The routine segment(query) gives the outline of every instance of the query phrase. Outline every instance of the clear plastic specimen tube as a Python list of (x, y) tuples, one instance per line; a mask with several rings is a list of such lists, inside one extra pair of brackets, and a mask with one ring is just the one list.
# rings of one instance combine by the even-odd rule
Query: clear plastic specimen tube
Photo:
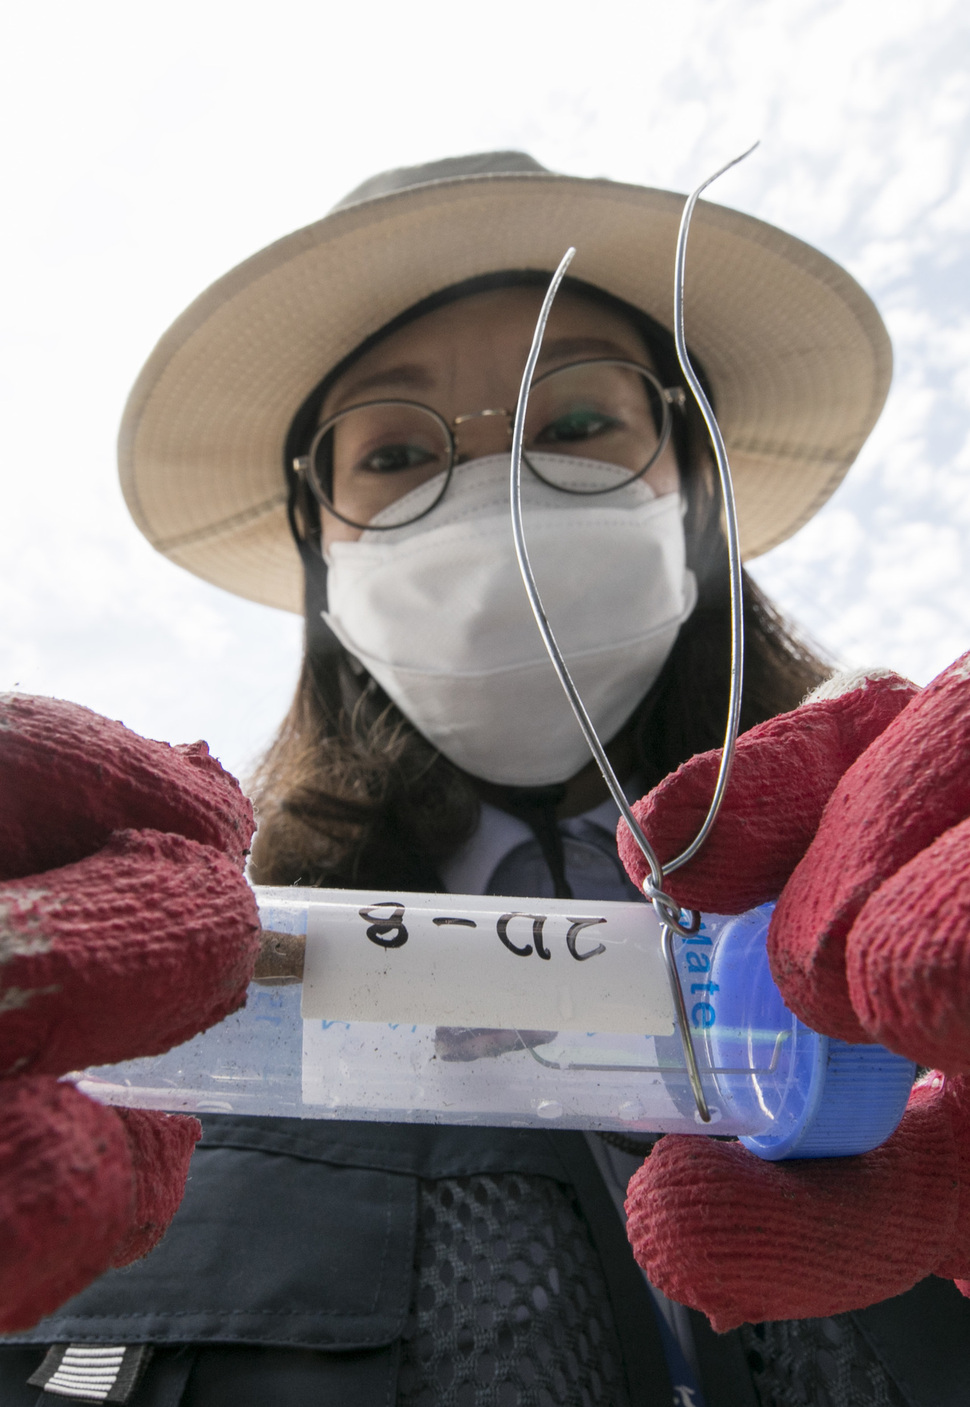
[(811, 1031), (787, 1010), (769, 972), (765, 944), (770, 908), (734, 917), (705, 916), (696, 935), (674, 937), (675, 957), (712, 1122), (700, 1124), (674, 1022), (673, 1002), (661, 952), (659, 924), (649, 904), (286, 888), (256, 889), (264, 931), (264, 954), (244, 1010), (166, 1055), (83, 1072), (80, 1087), (103, 1102), (168, 1109), (320, 1118), (735, 1135), (765, 1158), (827, 1156), (864, 1151), (884, 1141), (901, 1116), (914, 1075), (913, 1064), (877, 1046), (850, 1046)]

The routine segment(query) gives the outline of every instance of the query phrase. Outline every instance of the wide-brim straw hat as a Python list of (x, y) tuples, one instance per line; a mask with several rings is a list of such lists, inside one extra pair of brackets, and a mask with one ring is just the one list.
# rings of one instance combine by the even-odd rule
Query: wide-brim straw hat
[[(551, 173), (522, 153), (490, 153), (387, 173), (363, 184), (322, 219), (263, 249), (213, 284), (176, 321), (153, 350), (128, 399), (119, 436), (120, 477), (126, 502), (139, 528), (157, 550), (195, 574), (240, 596), (293, 611), (303, 610), (302, 567), (287, 524), (283, 448), (293, 417), (313, 388), (362, 342), (400, 313), (446, 287), (499, 270), (553, 270), (570, 243), (578, 249), (570, 273), (672, 326), (674, 250), (684, 197), (667, 191)], [(709, 376), (735, 479), (743, 553), (749, 559), (782, 542), (807, 521), (836, 489), (880, 414), (891, 380), (891, 346), (875, 304), (844, 269), (802, 241), (766, 223), (711, 202), (697, 203), (687, 256), (686, 325), (688, 343)]]

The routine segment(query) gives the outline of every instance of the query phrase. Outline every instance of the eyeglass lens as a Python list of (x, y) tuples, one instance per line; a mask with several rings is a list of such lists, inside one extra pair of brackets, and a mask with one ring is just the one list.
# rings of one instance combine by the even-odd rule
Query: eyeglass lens
[[(346, 522), (364, 528), (380, 513), (382, 526), (401, 526), (432, 511), (446, 491), (453, 462), (453, 441), (445, 421), (432, 409), (407, 401), (384, 401), (352, 406), (323, 424), (314, 439), (308, 467), (311, 483), (320, 501)], [(548, 373), (534, 383), (526, 426), (525, 451), (590, 459), (627, 469), (630, 479), (641, 476), (655, 460), (668, 437), (670, 409), (658, 381), (644, 369), (625, 362), (597, 361), (571, 364)], [(602, 492), (602, 486), (578, 487), (575, 475), (557, 477), (554, 461), (543, 459), (541, 471), (530, 464), (535, 474), (552, 487), (575, 494)], [(402, 505), (399, 519), (392, 510), (398, 500)], [(427, 484), (427, 494), (413, 493)]]

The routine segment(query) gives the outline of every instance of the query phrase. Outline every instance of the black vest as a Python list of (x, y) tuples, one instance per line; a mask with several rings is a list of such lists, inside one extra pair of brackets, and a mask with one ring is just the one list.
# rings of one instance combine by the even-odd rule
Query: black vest
[[(651, 1299), (627, 1245), (622, 1226), (581, 1133), (208, 1116), (191, 1169), (182, 1207), (160, 1246), (140, 1263), (105, 1275), (30, 1332), (10, 1335), (0, 1348), (0, 1402), (5, 1407), (44, 1407), (56, 1400), (25, 1384), (47, 1345), (66, 1342), (161, 1345), (169, 1356), (147, 1407), (174, 1407), (191, 1366), (193, 1345), (275, 1350), (253, 1363), (291, 1361), (296, 1377), (312, 1361), (305, 1394), (270, 1390), (251, 1400), (267, 1406), (388, 1407), (394, 1402), (399, 1342), (411, 1300), (418, 1180), (507, 1171), (546, 1176), (574, 1186), (602, 1262), (624, 1356), (631, 1403), (638, 1407), (669, 1407), (671, 1386)], [(852, 1316), (912, 1407), (964, 1407), (970, 1400), (970, 1306), (948, 1282), (930, 1279), (901, 1297)], [(703, 1316), (692, 1315), (707, 1407), (758, 1407), (738, 1335), (714, 1335)], [(222, 1406), (216, 1391), (203, 1400)]]

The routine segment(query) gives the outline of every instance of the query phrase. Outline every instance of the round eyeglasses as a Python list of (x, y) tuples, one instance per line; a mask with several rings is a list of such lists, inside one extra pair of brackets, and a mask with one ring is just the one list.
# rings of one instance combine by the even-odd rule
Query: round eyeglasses
[[(615, 491), (642, 477), (657, 461), (671, 437), (672, 407), (685, 405), (682, 387), (664, 388), (651, 369), (622, 359), (597, 359), (571, 363), (548, 372), (533, 383), (525, 429), (523, 460), (536, 478), (552, 489), (576, 495), (595, 496)], [(491, 409), (458, 416), (451, 424), (429, 406), (405, 400), (377, 400), (351, 406), (326, 419), (317, 430), (307, 453), (292, 461), (324, 509), (349, 526), (381, 532), (404, 526), (431, 513), (446, 494), (455, 465), (463, 460), (459, 449), (462, 426), (472, 420), (496, 416), (506, 418), (510, 440), (514, 411)], [(606, 487), (578, 487), (575, 473), (556, 476), (555, 461), (543, 460), (541, 469), (529, 459), (529, 452), (596, 460), (627, 471)], [(412, 492), (434, 481), (431, 497)]]

